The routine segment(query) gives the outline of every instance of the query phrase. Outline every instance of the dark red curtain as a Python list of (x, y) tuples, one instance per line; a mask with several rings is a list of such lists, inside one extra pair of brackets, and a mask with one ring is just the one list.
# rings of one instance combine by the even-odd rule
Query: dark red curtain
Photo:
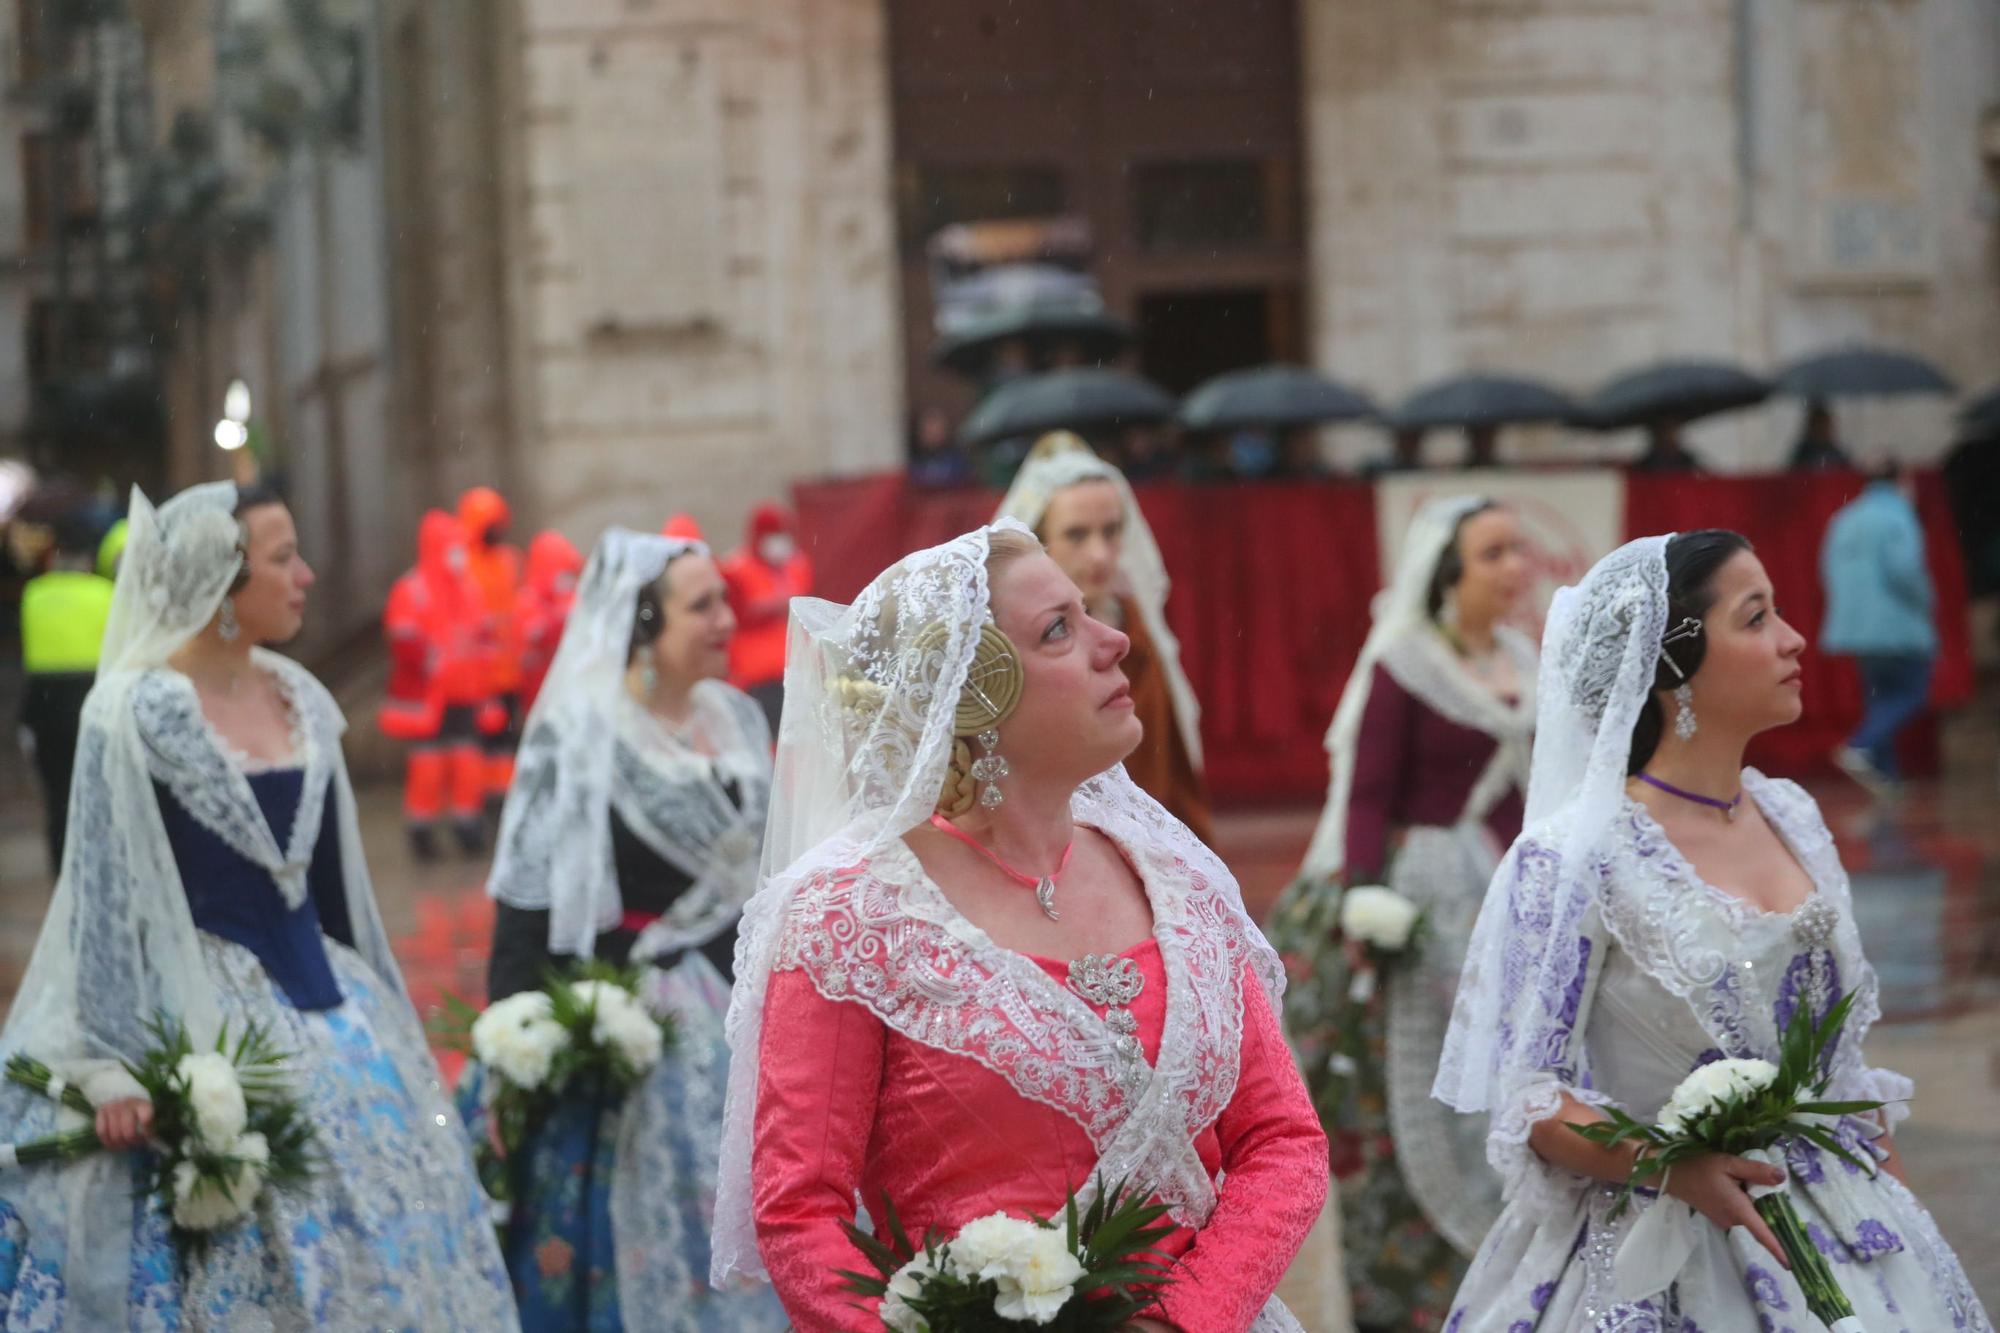
[[(1204, 712), (1203, 732), (1211, 784), (1221, 804), (1315, 802), (1326, 790), (1323, 735), (1368, 627), (1370, 601), (1380, 585), (1373, 490), (1365, 482), (1333, 481), (1192, 486), (1169, 482), (1139, 489), (1140, 500), (1175, 583), (1168, 614)], [(1832, 513), (1860, 490), (1858, 476), (1813, 474), (1757, 477), (1631, 477), (1627, 489), (1625, 529), (1631, 535), (1717, 526), (1734, 528), (1751, 537), (1772, 575), (1786, 615), (1811, 641), (1823, 615), (1817, 568), (1821, 536)], [(928, 490), (911, 487), (899, 475), (805, 484), (795, 489), (802, 537), (817, 566), (819, 594), (844, 602), (901, 554), (947, 539), (990, 519), (999, 494), (978, 488)], [(1927, 528), (1943, 646), (1932, 697), (1938, 707), (1964, 702), (1973, 687), (1964, 577), (1941, 480), (1927, 473), (1919, 482), (1920, 510)], [(1776, 771), (1795, 774), (1822, 762), (1859, 716), (1859, 687), (1850, 664), (1812, 652), (1808, 655), (1805, 716), (1799, 724), (1761, 739), (1751, 759)], [(1910, 760), (1935, 763), (1935, 727), (1912, 728)]]
[[(1631, 477), (1627, 483), (1625, 529), (1631, 535), (1720, 527), (1740, 531), (1751, 539), (1777, 590), (1781, 612), (1811, 643), (1805, 658), (1805, 713), (1797, 724), (1762, 736), (1751, 746), (1750, 761), (1775, 772), (1798, 774), (1826, 765), (1829, 753), (1855, 728), (1862, 710), (1861, 686), (1852, 661), (1819, 653), (1816, 643), (1826, 607), (1819, 574), (1820, 543), (1832, 514), (1860, 493), (1866, 479), (1852, 473), (1805, 473), (1755, 477)], [(1925, 472), (1917, 481), (1919, 513), (1926, 527), (1931, 573), (1936, 590), (1941, 651), (1932, 687), (1933, 707), (1949, 707), (1968, 700), (1974, 688), (1965, 574), (1941, 476)], [(1934, 772), (1938, 761), (1934, 712), (1905, 733), (1903, 758), (1915, 773)]]

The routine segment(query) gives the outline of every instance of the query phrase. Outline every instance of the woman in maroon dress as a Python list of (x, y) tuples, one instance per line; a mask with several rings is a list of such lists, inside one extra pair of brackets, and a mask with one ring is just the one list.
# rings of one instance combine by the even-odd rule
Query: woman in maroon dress
[[(1333, 775), (1328, 804), (1299, 877), (1276, 909), (1271, 932), (1294, 977), (1285, 1017), (1334, 1148), (1346, 1269), (1358, 1328), (1439, 1329), (1466, 1264), (1500, 1205), (1483, 1157), (1483, 1128), (1428, 1097), (1468, 938), (1493, 867), (1521, 824), (1534, 706), (1535, 654), (1532, 642), (1503, 623), (1528, 590), (1529, 570), (1519, 525), (1510, 511), (1480, 497), (1457, 497), (1428, 504), (1414, 519), (1391, 584), (1376, 602), (1375, 624), (1327, 735)], [(1424, 927), (1414, 946), (1375, 982), (1367, 956), (1337, 930), (1343, 888), (1385, 883), (1423, 911)]]

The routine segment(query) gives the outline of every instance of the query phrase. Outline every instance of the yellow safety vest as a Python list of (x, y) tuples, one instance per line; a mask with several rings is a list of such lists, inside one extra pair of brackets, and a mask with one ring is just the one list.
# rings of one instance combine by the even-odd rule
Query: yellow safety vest
[(97, 667), (112, 599), (113, 583), (95, 574), (77, 571), (52, 571), (28, 581), (23, 590), (20, 612), (20, 627), (25, 671), (34, 674), (94, 672)]

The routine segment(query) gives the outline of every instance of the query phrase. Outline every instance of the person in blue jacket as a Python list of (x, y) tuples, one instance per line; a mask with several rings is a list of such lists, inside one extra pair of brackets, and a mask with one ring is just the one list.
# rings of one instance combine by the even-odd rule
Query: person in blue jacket
[(1877, 472), (1859, 496), (1835, 514), (1828, 527), (1821, 550), (1821, 574), (1827, 605), (1819, 643), (1824, 652), (1855, 657), (1864, 684), (1865, 712), (1858, 728), (1833, 756), (1841, 768), (1878, 796), (1892, 793), (1901, 777), (1894, 747), (1899, 734), (1926, 704), (1939, 642), (1935, 621), (1935, 597), (1927, 566), (1923, 529), (1898, 468), (1891, 466)]

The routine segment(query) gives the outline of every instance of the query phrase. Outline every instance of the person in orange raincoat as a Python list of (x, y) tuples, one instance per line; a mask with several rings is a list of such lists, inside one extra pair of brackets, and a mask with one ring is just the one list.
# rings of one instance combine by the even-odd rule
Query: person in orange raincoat
[(571, 608), (584, 561), (574, 545), (560, 533), (552, 530), (539, 533), (529, 546), (526, 578), (517, 596), (516, 611), (523, 646), (521, 700), (522, 716), (531, 710), (551, 664)]
[(488, 655), (483, 635), (484, 617), (468, 572), (466, 551), (458, 521), (442, 510), (430, 510), (420, 522), (418, 563), (394, 583), (382, 618), (392, 664), (386, 700), (377, 719), (384, 734), (409, 742), (403, 807), (413, 851), (421, 861), (435, 858), (437, 830), (447, 816), (466, 854), (479, 854), (484, 844), (485, 757), (480, 742), (479, 713), (488, 706)]
[(499, 707), (486, 713), (490, 729), (485, 731), (487, 805), (496, 815), (511, 782), (522, 714), (521, 697), (524, 648), (517, 612), (517, 597), (522, 577), (520, 552), (507, 542), (512, 513), (507, 503), (496, 490), (482, 486), (467, 490), (460, 499), (458, 517), (467, 547), (469, 572), (486, 616), (490, 648), (487, 697)]
[(809, 558), (797, 548), (792, 516), (774, 500), (757, 505), (749, 515), (745, 543), (720, 563), (739, 628), (730, 648), (730, 683), (753, 697), (764, 709), (775, 737), (782, 705), (790, 601), (793, 597), (811, 595), (814, 572)]

